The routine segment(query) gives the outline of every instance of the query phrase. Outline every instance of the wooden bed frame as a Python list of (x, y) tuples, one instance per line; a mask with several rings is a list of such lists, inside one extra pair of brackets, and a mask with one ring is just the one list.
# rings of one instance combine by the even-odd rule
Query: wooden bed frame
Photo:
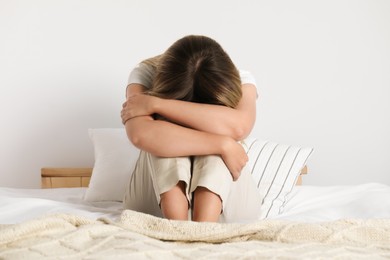
[[(93, 168), (50, 168), (46, 167), (41, 169), (41, 188), (59, 188), (80, 187), (88, 187), (92, 174)], [(308, 172), (307, 166), (304, 166), (297, 181), (296, 185), (302, 185), (302, 176), (307, 174)]]
[(92, 174), (92, 168), (41, 168), (41, 188), (58, 188), (79, 187), (88, 187)]

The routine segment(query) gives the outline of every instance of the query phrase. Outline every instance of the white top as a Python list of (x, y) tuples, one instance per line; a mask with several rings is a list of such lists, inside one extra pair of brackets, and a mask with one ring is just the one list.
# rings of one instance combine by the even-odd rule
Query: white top
[[(133, 83), (140, 84), (144, 86), (148, 89), (150, 89), (152, 85), (153, 78), (156, 72), (153, 66), (148, 65), (144, 63), (141, 63), (136, 66), (135, 67), (131, 72), (128, 79), (128, 85)], [(242, 84), (252, 84), (256, 86), (256, 82), (255, 79), (251, 73), (247, 71), (241, 70), (239, 70), (239, 72)]]

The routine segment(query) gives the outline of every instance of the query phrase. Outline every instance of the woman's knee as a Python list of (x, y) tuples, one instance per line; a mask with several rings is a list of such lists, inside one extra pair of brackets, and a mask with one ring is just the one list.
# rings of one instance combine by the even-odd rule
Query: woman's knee
[(212, 175), (216, 176), (220, 176), (217, 178), (231, 178), (231, 175), (229, 170), (221, 157), (222, 156), (214, 155), (208, 155), (204, 156), (198, 156), (194, 157), (193, 168), (193, 172), (196, 176), (198, 174), (208, 176)]
[[(193, 192), (199, 188), (203, 187), (218, 195), (222, 200), (225, 200), (228, 194), (233, 181), (232, 177), (229, 171), (220, 156), (199, 156), (194, 159), (193, 171), (191, 183), (191, 188), (190, 192)], [(199, 189), (200, 192), (203, 189)]]
[(169, 219), (184, 220), (188, 220), (188, 213), (189, 203), (186, 194), (186, 183), (183, 181), (179, 181), (175, 186), (166, 192), (162, 193), (160, 196), (160, 205), (162, 213), (165, 217)]
[(197, 187), (194, 192), (193, 211), (193, 217), (192, 215), (194, 221), (203, 222), (217, 222), (222, 211), (222, 200), (220, 196), (205, 187)]
[(186, 197), (186, 183), (183, 181), (179, 181), (178, 183), (169, 190), (160, 194), (160, 196), (161, 200), (175, 198), (183, 196)]

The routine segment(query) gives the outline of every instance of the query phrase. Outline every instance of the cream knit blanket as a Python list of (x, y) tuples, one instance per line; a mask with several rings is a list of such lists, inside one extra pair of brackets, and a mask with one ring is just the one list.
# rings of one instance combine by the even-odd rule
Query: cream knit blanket
[(125, 210), (117, 223), (106, 219), (93, 220), (78, 216), (70, 215), (53, 215), (15, 225), (0, 226), (0, 259), (39, 259), (43, 258), (56, 259), (60, 258), (71, 259), (91, 258), (96, 259), (127, 259), (131, 257), (138, 259), (152, 258), (161, 259), (228, 259), (239, 258), (243, 259), (262, 258), (312, 259), (317, 258), (371, 258), (385, 259), (390, 258), (390, 219), (379, 219), (361, 220), (355, 219), (316, 223), (303, 223), (284, 221), (266, 220), (248, 224), (229, 224), (201, 223), (181, 221), (171, 221), (132, 211)]

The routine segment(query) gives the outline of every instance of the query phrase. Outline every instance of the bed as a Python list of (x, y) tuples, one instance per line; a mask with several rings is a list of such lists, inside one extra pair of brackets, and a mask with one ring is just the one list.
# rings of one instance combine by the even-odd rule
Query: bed
[[(42, 189), (0, 188), (0, 259), (151, 259), (261, 259), (265, 258), (304, 259), (322, 258), (353, 259), (363, 258), (384, 259), (390, 258), (390, 185), (371, 183), (349, 186), (315, 186), (305, 185), (304, 176), (308, 171), (305, 159), (299, 159), (301, 150), (274, 146), (266, 164), (266, 171), (257, 161), (265, 156), (266, 147), (270, 142), (260, 143), (261, 150), (256, 148), (259, 142), (248, 145), (248, 154), (256, 152), (256, 156), (250, 156), (250, 164), (255, 179), (258, 170), (263, 169), (261, 180), (269, 172), (281, 173), (285, 167), (290, 174), (299, 160), (296, 176), (291, 177), (292, 186), (285, 192), (281, 188), (277, 193), (277, 199), (283, 198), (279, 205), (275, 200), (268, 206), (266, 197), (273, 193), (270, 187), (264, 198), (264, 204), (270, 214), (252, 223), (199, 223), (188, 221), (172, 221), (129, 210), (122, 210), (122, 202), (118, 199), (103, 199), (90, 191), (94, 187), (102, 189), (96, 179), (104, 165), (111, 167), (106, 160), (102, 161), (95, 142), (95, 164), (93, 168), (41, 168)], [(282, 163), (289, 157), (288, 152), (294, 152), (294, 163), (288, 167)], [(274, 167), (272, 162), (279, 153), (278, 148), (284, 148), (281, 159)], [(119, 155), (109, 151), (110, 158), (118, 159)], [(272, 184), (276, 184), (279, 176), (273, 175)], [(290, 177), (285, 177), (283, 183), (284, 189)], [(274, 205), (278, 205), (278, 211), (271, 210)], [(122, 165), (125, 169), (129, 165)], [(113, 145), (110, 139), (109, 146)], [(115, 147), (115, 151), (121, 150)], [(257, 159), (251, 162), (251, 158)]]

